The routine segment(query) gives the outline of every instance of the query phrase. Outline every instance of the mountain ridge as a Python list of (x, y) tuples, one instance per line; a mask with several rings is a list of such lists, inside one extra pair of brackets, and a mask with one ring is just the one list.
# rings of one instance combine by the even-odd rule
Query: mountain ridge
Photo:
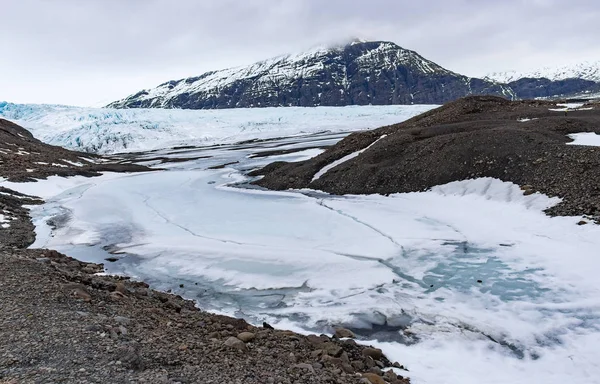
[(322, 106), (412, 104), (440, 104), (466, 95), (479, 94), (493, 94), (511, 98), (516, 97), (511, 89), (496, 82), (469, 77), (451, 71), (425, 58), (414, 51), (403, 48), (391, 42), (381, 41), (366, 42), (357, 40), (342, 46), (325, 48), (319, 47), (303, 53), (279, 56), (246, 66), (207, 72), (199, 76), (165, 82), (154, 88), (144, 90), (112, 103), (107, 107), (126, 108), (150, 107), (196, 109), (278, 106)]
[(198, 76), (164, 82), (156, 87), (143, 90), (107, 105), (112, 108), (214, 109), (293, 106), (298, 107), (361, 105), (426, 104), (443, 104), (466, 96), (481, 95), (500, 96), (509, 99), (590, 97), (600, 93), (600, 62), (545, 72), (539, 71), (530, 75), (510, 72), (491, 74), (483, 78), (469, 77), (447, 69), (413, 51), (388, 41), (367, 41), (355, 39), (349, 43), (327, 47), (318, 46), (301, 53), (282, 55), (248, 65), (206, 72)]

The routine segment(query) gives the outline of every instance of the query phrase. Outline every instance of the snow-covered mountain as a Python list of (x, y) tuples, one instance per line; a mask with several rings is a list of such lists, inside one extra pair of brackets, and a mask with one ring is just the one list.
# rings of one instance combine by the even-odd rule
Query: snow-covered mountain
[(244, 67), (208, 72), (199, 76), (164, 83), (155, 88), (144, 90), (108, 105), (115, 108), (136, 108), (140, 107), (198, 109), (282, 106), (325, 106), (415, 104), (440, 104), (463, 96), (477, 94), (492, 94), (513, 98), (514, 94), (511, 89), (496, 82), (463, 76), (446, 69), (410, 50), (405, 49), (391, 42), (378, 41), (374, 42), (355, 41), (343, 46), (314, 49), (300, 54), (280, 56)]
[(491, 80), (503, 83), (508, 83), (519, 80), (523, 78), (544, 78), (555, 81), (570, 79), (581, 79), (596, 82), (600, 82), (600, 60), (598, 61), (585, 61), (574, 65), (558, 67), (545, 67), (537, 70), (526, 72), (518, 72), (513, 70), (502, 72), (493, 72), (484, 77), (484, 79)]
[(254, 139), (264, 139), (325, 131), (338, 132), (374, 128), (399, 122), (436, 107), (431, 105), (393, 106), (357, 106), (341, 108), (279, 108), (194, 111), (190, 110), (137, 109), (123, 110), (104, 108), (88, 108), (52, 105), (18, 104), (0, 102), (0, 117), (14, 122), (29, 130), (36, 138), (46, 143), (80, 151), (106, 153), (147, 150), (182, 145), (206, 145), (235, 142)]

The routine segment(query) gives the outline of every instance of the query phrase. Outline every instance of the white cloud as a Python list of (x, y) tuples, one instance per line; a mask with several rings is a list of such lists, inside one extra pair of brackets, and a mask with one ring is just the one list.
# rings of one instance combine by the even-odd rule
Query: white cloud
[(391, 40), (455, 71), (476, 76), (491, 71), (510, 69), (524, 70), (546, 65), (565, 64), (588, 59), (600, 59), (596, 41), (600, 31), (600, 10), (594, 0), (574, 0), (567, 3), (553, 0), (455, 1), (434, 0), (426, 2), (391, 0), (255, 0), (240, 1), (228, 0), (126, 0), (53, 0), (9, 0), (3, 3), (3, 21), (0, 25), (0, 48), (4, 52), (0, 64), (0, 99), (19, 102), (39, 102), (87, 105), (110, 101), (168, 80), (200, 74), (208, 70), (244, 64), (286, 52), (302, 50), (316, 44), (345, 39), (356, 36), (380, 40)]

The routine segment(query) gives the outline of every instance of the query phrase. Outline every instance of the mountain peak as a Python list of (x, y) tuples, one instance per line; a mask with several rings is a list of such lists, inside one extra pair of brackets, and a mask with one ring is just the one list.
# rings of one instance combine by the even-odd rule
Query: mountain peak
[(284, 55), (257, 62), (248, 66), (208, 72), (196, 77), (166, 82), (155, 88), (141, 91), (122, 100), (111, 103), (109, 107), (126, 108), (148, 107), (198, 109), (280, 106), (323, 106), (413, 104), (438, 104), (470, 94), (491, 94), (513, 97), (510, 91), (502, 85), (478, 79), (473, 79), (450, 71), (410, 50), (388, 41), (368, 41), (354, 38), (349, 42), (335, 46), (317, 46), (301, 53)]
[(569, 79), (581, 79), (596, 82), (600, 82), (600, 60), (594, 61), (584, 61), (575, 64), (552, 67), (545, 67), (530, 71), (520, 72), (513, 70), (489, 73), (485, 78), (505, 83), (516, 81), (525, 78), (545, 78), (552, 81), (557, 81)]

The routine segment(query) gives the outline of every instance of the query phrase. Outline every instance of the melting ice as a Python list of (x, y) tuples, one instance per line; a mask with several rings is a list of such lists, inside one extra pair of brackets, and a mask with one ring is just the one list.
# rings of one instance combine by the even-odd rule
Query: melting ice
[[(196, 300), (202, 308), (303, 330), (322, 332), (339, 323), (354, 328), (359, 335), (382, 346), (391, 357), (407, 365), (414, 383), (533, 383), (598, 383), (600, 360), (600, 283), (596, 272), (600, 270), (600, 231), (597, 225), (576, 226), (579, 217), (548, 218), (542, 211), (560, 201), (540, 194), (524, 196), (516, 185), (488, 178), (451, 183), (422, 193), (338, 197), (309, 190), (278, 192), (244, 188), (244, 172), (283, 156), (291, 162), (319, 154), (321, 145), (338, 140), (339, 136), (323, 135), (273, 141), (270, 145), (299, 152), (262, 157), (255, 154), (269, 149), (262, 143), (160, 152), (161, 156), (196, 158), (201, 155), (212, 157), (160, 165), (168, 171), (137, 174), (109, 174), (96, 178), (53, 178), (38, 183), (2, 185), (46, 198), (47, 204), (32, 208), (39, 238), (34, 246), (51, 247), (91, 261), (103, 261), (108, 249), (123, 259), (107, 265), (110, 272), (128, 274)], [(214, 165), (238, 162), (222, 169), (207, 169)]]

